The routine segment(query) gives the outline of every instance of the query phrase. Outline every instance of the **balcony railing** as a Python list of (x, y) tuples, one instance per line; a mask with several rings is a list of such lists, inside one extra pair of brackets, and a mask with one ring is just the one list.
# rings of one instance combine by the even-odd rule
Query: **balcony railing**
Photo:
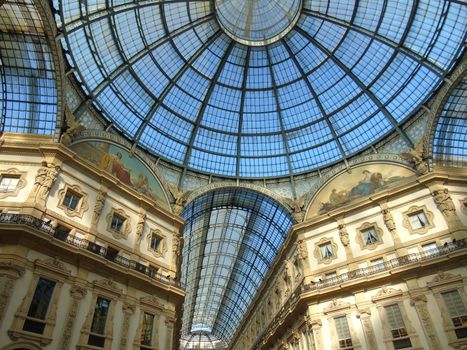
[(280, 320), (291, 310), (300, 298), (302, 293), (319, 290), (327, 287), (336, 286), (349, 281), (374, 275), (386, 271), (390, 271), (396, 268), (403, 267), (412, 264), (435, 259), (439, 257), (444, 256), (461, 249), (467, 248), (467, 239), (460, 239), (444, 244), (444, 246), (421, 253), (415, 253), (395, 258), (385, 262), (373, 266), (354, 270), (316, 282), (307, 283), (303, 283), (296, 288), (295, 292), (293, 292), (285, 303), (270, 322), (268, 327), (261, 333), (254, 344), (254, 348), (259, 348), (260, 343), (267, 339), (275, 325), (280, 324)]
[(0, 216), (0, 224), (19, 225), (25, 225), (49, 236), (53, 236), (55, 238), (80, 249), (87, 250), (113, 263), (138, 272), (160, 282), (180, 288), (180, 283), (158, 272), (156, 268), (151, 266), (146, 266), (145, 264), (111, 253), (111, 250), (85, 239), (71, 236), (64, 234), (64, 230), (58, 230), (49, 223), (43, 220), (30, 215), (21, 214), (1, 213)]

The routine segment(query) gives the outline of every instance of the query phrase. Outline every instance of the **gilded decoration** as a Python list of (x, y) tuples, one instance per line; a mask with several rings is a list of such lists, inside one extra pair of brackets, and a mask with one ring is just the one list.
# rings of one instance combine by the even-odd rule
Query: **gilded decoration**
[(0, 182), (5, 178), (13, 177), (18, 179), (18, 182), (15, 187), (12, 191), (6, 191), (2, 189), (0, 189), (0, 199), (3, 199), (9, 197), (16, 197), (19, 193), (19, 191), (27, 185), (27, 183), (25, 177), (26, 173), (14, 168), (4, 170), (0, 170)]
[(123, 184), (144, 195), (160, 203), (167, 203), (166, 196), (161, 184), (157, 178), (139, 158), (139, 157), (123, 148), (107, 142), (101, 141), (83, 141), (72, 145), (71, 148), (80, 156), (97, 166), (100, 170), (110, 174), (115, 177)]
[[(107, 231), (111, 233), (115, 239), (126, 239), (129, 235), (131, 231), (130, 216), (122, 209), (112, 208), (110, 212), (106, 216), (107, 227)], [(112, 224), (114, 217), (118, 217), (124, 220), (119, 231), (114, 227), (112, 227)]]
[[(168, 249), (166, 241), (167, 241), (166, 236), (162, 234), (161, 230), (156, 229), (158, 230), (150, 230), (146, 237), (146, 240), (148, 244), (148, 249), (154, 256), (158, 258), (164, 256)], [(151, 246), (152, 242), (152, 238), (154, 234), (155, 235), (158, 242), (157, 247), (153, 247)]]
[(320, 263), (329, 264), (335, 259), (337, 259), (337, 249), (338, 249), (337, 245), (332, 238), (322, 237), (319, 241), (315, 243), (314, 256), (318, 261)]
[[(430, 229), (434, 227), (433, 220), (433, 213), (427, 209), (425, 205), (421, 206), (412, 206), (405, 212), (403, 212), (403, 226), (408, 230), (410, 234), (425, 234)], [(420, 223), (419, 227), (414, 227), (410, 222), (410, 216), (415, 217), (418, 213), (422, 213), (426, 219), (426, 223), (421, 217), (420, 219)]]
[(317, 215), (323, 214), (346, 205), (357, 199), (364, 198), (381, 191), (399, 184), (402, 181), (409, 179), (415, 175), (413, 171), (404, 167), (393, 164), (364, 164), (349, 170), (342, 172), (327, 183), (318, 193), (312, 201), (312, 203), (307, 213), (307, 218), (311, 218)]
[[(82, 218), (84, 212), (88, 210), (89, 207), (88, 202), (88, 195), (77, 185), (65, 184), (65, 187), (58, 191), (58, 200), (59, 202), (58, 207), (64, 211), (67, 216), (73, 217), (77, 217)], [(75, 209), (73, 209), (68, 206), (64, 204), (64, 198), (68, 191), (80, 197), (77, 205)]]
[[(373, 250), (379, 245), (384, 243), (382, 238), (383, 234), (383, 230), (375, 223), (371, 223), (365, 222), (357, 229), (356, 237), (356, 241), (359, 245), (361, 249), (368, 249)], [(365, 241), (365, 232), (371, 231), (369, 230), (373, 230), (376, 235), (375, 240)]]

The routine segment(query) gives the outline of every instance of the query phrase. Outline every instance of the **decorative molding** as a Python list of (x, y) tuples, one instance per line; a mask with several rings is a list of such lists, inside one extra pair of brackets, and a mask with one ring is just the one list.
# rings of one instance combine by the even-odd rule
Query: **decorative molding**
[(233, 188), (237, 188), (251, 190), (262, 194), (276, 201), (293, 217), (293, 213), (290, 206), (287, 204), (289, 199), (278, 194), (270, 190), (265, 187), (252, 184), (234, 184), (231, 182), (227, 182), (216, 182), (202, 187), (190, 192), (186, 197), (186, 203), (190, 203), (195, 199), (206, 193), (219, 189)]
[[(127, 239), (131, 231), (131, 219), (124, 209), (118, 208), (120, 209), (114, 208), (113, 207), (109, 213), (108, 213), (106, 217), (107, 227), (107, 231), (111, 233), (115, 239)], [(123, 224), (121, 230), (119, 231), (114, 230), (111, 226), (112, 224), (112, 219), (114, 215), (116, 215), (120, 216), (123, 220)]]
[[(376, 249), (377, 246), (383, 244), (384, 242), (382, 237), (383, 235), (383, 230), (378, 226), (376, 222), (371, 223), (367, 222), (364, 222), (356, 231), (356, 241), (359, 245), (362, 250), (367, 249), (372, 250)], [(377, 235), (377, 239), (376, 241), (369, 244), (366, 244), (363, 239), (363, 232), (372, 228), (373, 228)]]
[(323, 313), (326, 314), (340, 312), (347, 309), (350, 309), (351, 305), (350, 303), (337, 299), (333, 299), (328, 305), (328, 306), (324, 308)]
[(35, 269), (42, 270), (42, 273), (45, 269), (47, 271), (56, 279), (59, 274), (62, 278), (66, 278), (71, 276), (71, 271), (67, 269), (65, 265), (59, 258), (55, 257), (56, 258), (50, 258), (42, 260), (37, 258), (34, 262)]
[(457, 283), (461, 283), (462, 285), (463, 277), (460, 275), (456, 275), (442, 271), (439, 271), (433, 278), (431, 281), (427, 282), (427, 286), (430, 288), (434, 288)]
[[(315, 243), (315, 248), (313, 253), (315, 258), (317, 259), (319, 263), (329, 264), (330, 263), (335, 259), (337, 259), (337, 253), (338, 247), (336, 243), (335, 244), (333, 238), (322, 237), (319, 241)], [(321, 255), (320, 246), (325, 245), (323, 244), (330, 243), (332, 250), (332, 256), (325, 258), (324, 259)]]
[(25, 178), (26, 176), (26, 172), (22, 172), (15, 168), (11, 168), (4, 170), (0, 170), (0, 181), (6, 175), (14, 176), (19, 178), (18, 182), (14, 190), (9, 192), (0, 192), (0, 199), (3, 199), (9, 197), (15, 197), (19, 194), (20, 190), (24, 188), (27, 184), (27, 182)]
[[(64, 211), (67, 216), (72, 217), (77, 217), (82, 218), (83, 214), (87, 211), (89, 207), (88, 202), (88, 195), (82, 190), (80, 186), (76, 185), (71, 185), (66, 182), (64, 187), (58, 191), (58, 203), (59, 201), (58, 207)], [(76, 208), (72, 209), (62, 203), (66, 194), (69, 190), (78, 194), (80, 198)]]
[[(407, 211), (403, 212), (403, 226), (408, 230), (410, 234), (425, 234), (430, 229), (434, 227), (433, 218), (434, 216), (432, 212), (428, 210), (425, 204), (421, 206), (411, 206)], [(418, 212), (423, 212), (426, 217), (428, 222), (425, 226), (415, 229), (411, 225), (409, 220), (409, 216), (414, 214)]]
[(116, 298), (120, 296), (123, 292), (123, 290), (110, 278), (108, 279), (95, 280), (93, 283), (94, 288), (100, 289), (106, 292), (115, 299)]
[(372, 302), (381, 301), (385, 299), (396, 298), (400, 298), (404, 295), (402, 290), (384, 286), (376, 295), (372, 297)]

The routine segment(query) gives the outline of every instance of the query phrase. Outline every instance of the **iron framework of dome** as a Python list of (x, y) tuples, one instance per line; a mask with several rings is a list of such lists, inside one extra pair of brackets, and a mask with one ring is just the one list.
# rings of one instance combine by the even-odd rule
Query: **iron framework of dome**
[[(78, 80), (94, 105), (110, 123), (135, 144), (182, 168), (226, 177), (249, 178), (280, 177), (303, 173), (339, 162), (369, 147), (391, 132), (397, 132), (411, 145), (400, 126), (435, 90), (461, 54), (466, 35), (466, 5), (451, 1), (309, 1), (303, 1), (296, 25), (274, 28), (274, 43), (264, 46), (247, 45), (234, 39), (219, 25), (218, 16), (228, 16), (228, 11), (217, 14), (215, 1), (97, 1), (53, 0), (58, 11), (57, 22), (64, 34), (63, 45)], [(265, 16), (253, 16), (258, 23)], [(249, 1), (259, 6), (262, 1)]]

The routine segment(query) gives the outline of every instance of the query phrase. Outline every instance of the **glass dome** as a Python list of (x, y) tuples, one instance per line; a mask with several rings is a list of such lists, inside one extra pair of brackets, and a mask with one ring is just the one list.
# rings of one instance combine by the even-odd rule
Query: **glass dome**
[[(239, 178), (281, 177), (303, 173), (342, 161), (374, 144), (389, 133), (396, 132), (408, 140), (400, 126), (435, 90), (460, 56), (465, 41), (467, 24), (465, 5), (451, 1), (353, 1), (349, 0), (279, 1), (225, 1), (225, 8), (215, 1), (183, 1), (117, 0), (103, 1), (53, 0), (59, 12), (58, 24), (64, 34), (63, 45), (78, 80), (94, 105), (110, 123), (135, 144), (182, 168), (215, 175)], [(238, 7), (236, 18), (229, 18)], [(279, 4), (284, 4), (286, 10), (279, 10)]]

